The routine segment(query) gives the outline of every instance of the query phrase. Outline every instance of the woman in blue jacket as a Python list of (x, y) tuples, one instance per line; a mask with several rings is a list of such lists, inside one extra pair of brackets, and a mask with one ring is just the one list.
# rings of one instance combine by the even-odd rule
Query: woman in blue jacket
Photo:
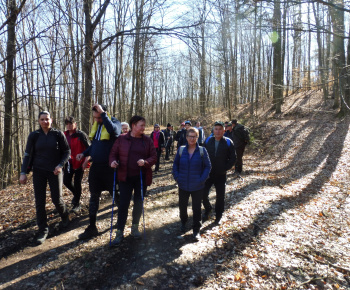
[(188, 144), (179, 148), (173, 163), (173, 175), (179, 187), (179, 205), (181, 224), (181, 231), (186, 233), (186, 223), (188, 219), (187, 208), (190, 195), (192, 198), (193, 224), (193, 236), (197, 241), (200, 237), (199, 233), (201, 225), (201, 206), (202, 192), (204, 188), (205, 182), (209, 175), (211, 169), (211, 165), (206, 148), (198, 146), (197, 142), (199, 135), (199, 131), (195, 128), (192, 127), (188, 129), (187, 128), (186, 137)]

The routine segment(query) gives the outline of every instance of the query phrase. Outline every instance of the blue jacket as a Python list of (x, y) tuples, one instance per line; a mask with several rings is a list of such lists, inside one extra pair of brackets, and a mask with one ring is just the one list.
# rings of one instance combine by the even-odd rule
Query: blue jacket
[(199, 146), (198, 143), (194, 152), (191, 159), (189, 159), (188, 144), (184, 149), (180, 158), (179, 152), (180, 148), (175, 157), (173, 165), (173, 177), (177, 182), (180, 189), (187, 191), (196, 191), (204, 188), (205, 182), (209, 175), (211, 169), (211, 165), (209, 157), (207, 152), (205, 148), (203, 148), (203, 157), (200, 153)]
[(83, 152), (84, 156), (90, 156), (94, 164), (98, 164), (106, 166), (109, 166), (109, 154), (112, 147), (116, 139), (121, 133), (121, 128), (120, 121), (112, 117), (111, 120), (105, 112), (100, 114), (103, 120), (103, 124), (107, 130), (110, 135), (110, 140), (99, 140), (93, 139), (90, 146)]

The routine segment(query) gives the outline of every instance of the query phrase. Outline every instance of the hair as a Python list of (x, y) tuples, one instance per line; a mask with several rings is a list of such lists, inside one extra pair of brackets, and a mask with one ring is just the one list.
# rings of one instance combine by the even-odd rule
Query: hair
[(129, 124), (126, 122), (121, 122), (121, 126), (125, 125), (129, 126), (127, 127), (130, 128)]
[(68, 116), (67, 118), (66, 116), (64, 123), (65, 121), (66, 126), (67, 124), (68, 123), (72, 123), (70, 124), (76, 123), (75, 118), (72, 116)]
[(232, 124), (237, 124), (237, 120), (235, 119), (233, 119), (232, 122)]
[[(104, 111), (107, 111), (107, 106), (105, 105), (100, 104), (100, 105)], [(98, 110), (94, 107), (96, 106), (92, 107), (92, 111), (98, 112), (96, 111)]]
[(38, 115), (38, 119), (40, 119), (40, 116), (43, 115), (48, 115), (50, 118), (50, 113), (47, 111), (41, 111)]
[(139, 121), (143, 121), (146, 122), (145, 118), (141, 116), (136, 115), (134, 116), (130, 119), (129, 124), (130, 128), (132, 128), (132, 125), (138, 123)]
[(188, 128), (186, 132), (186, 136), (188, 136), (191, 132), (196, 134), (197, 137), (199, 137), (199, 133), (198, 129), (194, 128), (195, 127), (191, 127), (189, 128)]

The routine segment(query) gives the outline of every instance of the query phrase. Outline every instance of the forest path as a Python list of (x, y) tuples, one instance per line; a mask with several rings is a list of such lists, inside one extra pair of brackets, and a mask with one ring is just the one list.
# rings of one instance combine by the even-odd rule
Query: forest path
[[(118, 248), (108, 248), (111, 210), (111, 198), (105, 194), (100, 207), (98, 225), (101, 235), (87, 242), (82, 242), (76, 239), (88, 223), (86, 212), (80, 217), (74, 217), (71, 226), (65, 231), (53, 231), (57, 215), (52, 215), (52, 234), (42, 246), (30, 247), (34, 232), (33, 201), (30, 197), (31, 187), (15, 187), (0, 193), (8, 203), (1, 202), (0, 210), (3, 228), (0, 235), (2, 259), (0, 265), (0, 288), (19, 289), (42, 288), (97, 289), (134, 288), (181, 289), (200, 288), (211, 289), (230, 288), (265, 289), (314, 288), (321, 287), (343, 289), (350, 288), (350, 217), (349, 179), (350, 147), (349, 120), (332, 120), (325, 115), (323, 119), (274, 120), (264, 123), (259, 127), (262, 145), (256, 150), (249, 150), (244, 159), (244, 180), (232, 179), (232, 175), (228, 175), (226, 198), (226, 208), (221, 225), (215, 226), (211, 220), (204, 223), (201, 231), (202, 237), (199, 242), (193, 242), (191, 229), (184, 236), (179, 233), (178, 201), (177, 188), (171, 176), (171, 162), (162, 163), (161, 172), (156, 175), (145, 202), (146, 239), (136, 240), (130, 237), (130, 213), (124, 243)], [(83, 203), (87, 205), (88, 193), (85, 183)], [(20, 208), (28, 209), (20, 216)], [(71, 197), (66, 193), (65, 198), (68, 203)], [(213, 189), (210, 196), (214, 200)], [(52, 211), (52, 204), (47, 208)]]

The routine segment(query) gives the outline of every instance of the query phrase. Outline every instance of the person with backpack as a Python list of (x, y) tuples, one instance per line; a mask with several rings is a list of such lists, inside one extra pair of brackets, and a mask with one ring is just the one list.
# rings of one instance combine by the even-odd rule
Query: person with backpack
[(98, 231), (96, 226), (97, 214), (99, 206), (99, 201), (102, 191), (107, 190), (113, 195), (114, 171), (109, 165), (109, 153), (116, 139), (121, 133), (121, 123), (115, 118), (110, 116), (105, 105), (95, 104), (92, 109), (94, 123), (90, 132), (89, 137), (91, 141), (91, 145), (83, 152), (77, 155), (76, 158), (78, 162), (89, 155), (92, 162), (88, 177), (90, 194), (89, 211), (89, 225), (82, 234), (77, 237), (82, 240), (89, 239), (98, 235)]
[(233, 143), (229, 138), (224, 137), (224, 124), (221, 122), (215, 122), (212, 137), (206, 139), (204, 145), (208, 152), (212, 167), (209, 177), (206, 182), (203, 194), (203, 205), (205, 210), (202, 216), (202, 220), (203, 222), (209, 219), (209, 216), (212, 210), (212, 207), (209, 201), (209, 193), (210, 189), (214, 184), (216, 191), (216, 201), (215, 208), (216, 216), (215, 223), (219, 224), (224, 210), (225, 194), (226, 172), (232, 168), (236, 161), (236, 155)]
[[(82, 192), (82, 186), (81, 186), (84, 170), (89, 167), (89, 158), (85, 158), (80, 161), (76, 160), (76, 155), (84, 151), (89, 147), (90, 143), (86, 134), (86, 133), (77, 129), (77, 124), (73, 116), (70, 116), (65, 118), (66, 131), (64, 133), (71, 150), (71, 154), (69, 159), (64, 168), (63, 183), (73, 194), (72, 205), (72, 212), (79, 214), (81, 209), (80, 204), (80, 199)], [(74, 175), (74, 183), (72, 182)]]
[(242, 172), (243, 166), (243, 155), (245, 150), (245, 146), (249, 143), (250, 136), (249, 138), (249, 130), (246, 128), (241, 124), (237, 123), (236, 119), (232, 120), (232, 125), (233, 129), (231, 134), (235, 149), (237, 157), (236, 163), (235, 166), (235, 175), (239, 176)]
[(164, 134), (161, 130), (160, 132), (160, 128), (159, 124), (155, 124), (154, 126), (154, 130), (151, 134), (150, 137), (153, 141), (157, 154), (157, 161), (155, 167), (154, 173), (156, 173), (159, 171), (160, 159), (161, 154), (165, 145), (165, 139)]
[(38, 118), (40, 129), (30, 133), (28, 139), (21, 169), (20, 184), (27, 184), (27, 176), (32, 166), (33, 174), (33, 180), (37, 223), (39, 230), (36, 239), (36, 243), (40, 245), (44, 243), (48, 235), (49, 231), (45, 206), (46, 204), (46, 193), (47, 183), (49, 184), (52, 202), (53, 202), (62, 220), (61, 225), (65, 229), (70, 222), (68, 210), (62, 196), (62, 188), (63, 178), (62, 169), (69, 158), (70, 154), (70, 149), (66, 137), (62, 131), (52, 128), (52, 120), (48, 111), (43, 111), (39, 113)]
[(197, 129), (191, 127), (186, 130), (187, 145), (184, 145), (179, 148), (174, 160), (173, 167), (173, 176), (179, 187), (179, 205), (181, 224), (181, 232), (186, 232), (186, 223), (188, 219), (187, 208), (190, 195), (192, 199), (193, 223), (193, 236), (196, 240), (200, 239), (201, 215), (201, 203), (205, 182), (208, 178), (211, 167), (210, 161), (206, 149), (198, 145), (197, 141), (199, 136), (199, 133)]
[(136, 238), (140, 238), (141, 234), (138, 228), (143, 206), (143, 198), (146, 192), (147, 188), (152, 182), (152, 166), (157, 162), (157, 154), (152, 139), (144, 134), (146, 121), (144, 117), (138, 116), (133, 116), (130, 120), (131, 131), (126, 134), (119, 137), (115, 142), (109, 155), (109, 163), (112, 168), (118, 168), (118, 177), (120, 193), (120, 202), (118, 210), (118, 218), (116, 227), (117, 229), (115, 237), (110, 246), (119, 246), (124, 238), (124, 231), (128, 215), (128, 211), (132, 195), (134, 192), (134, 204), (132, 214), (132, 220), (131, 235)]
[(180, 146), (187, 145), (187, 131), (192, 125), (190, 121), (185, 121), (184, 124), (185, 124), (184, 128), (180, 131), (178, 141), (178, 149)]

